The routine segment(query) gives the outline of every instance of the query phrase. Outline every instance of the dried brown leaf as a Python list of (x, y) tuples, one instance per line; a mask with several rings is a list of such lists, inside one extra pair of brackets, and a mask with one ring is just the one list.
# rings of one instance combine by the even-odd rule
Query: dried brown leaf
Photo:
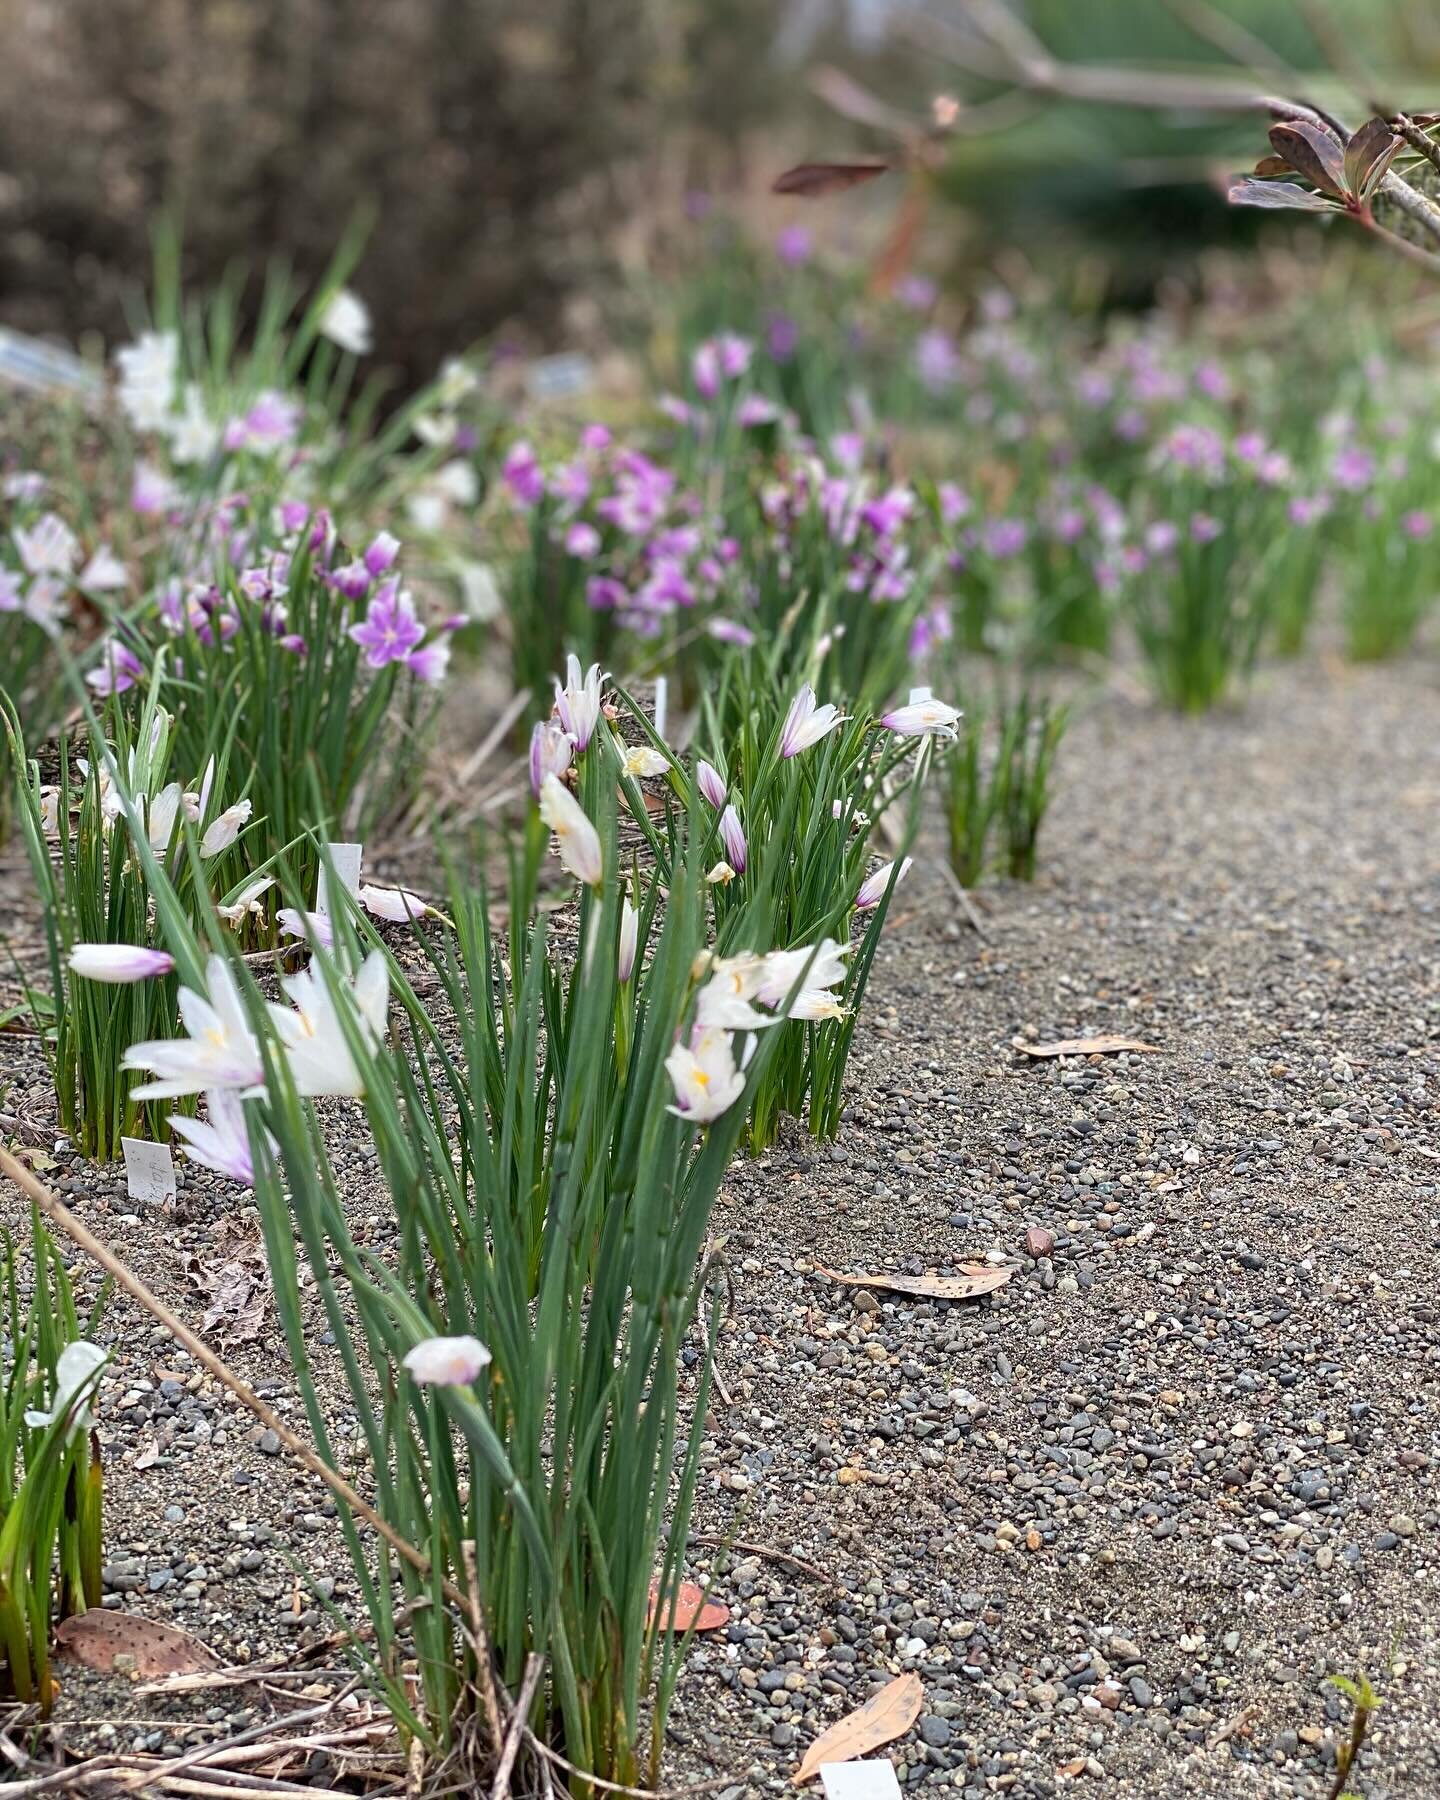
[(220, 1666), (220, 1659), (195, 1637), (177, 1627), (122, 1612), (94, 1608), (61, 1622), (54, 1635), (58, 1652), (102, 1673), (116, 1673), (117, 1658), (128, 1659), (121, 1667), (138, 1678), (144, 1679), (212, 1670)]
[(917, 1675), (906, 1674), (896, 1678), (862, 1706), (823, 1732), (810, 1746), (792, 1779), (797, 1787), (814, 1776), (822, 1764), (850, 1761), (903, 1735), (919, 1716), (923, 1703), (923, 1686)]
[[(700, 1632), (720, 1629), (730, 1621), (730, 1610), (723, 1603), (708, 1600), (704, 1592), (695, 1583), (680, 1583), (674, 1602), (667, 1615), (660, 1621), (664, 1630), (684, 1632), (692, 1628)], [(651, 1588), (648, 1622), (653, 1623), (656, 1617), (658, 1593), (656, 1587)]]
[(772, 184), (772, 193), (812, 199), (844, 191), (888, 173), (892, 165), (883, 163), (803, 163), (785, 171)]
[(884, 1290), (915, 1296), (959, 1301), (985, 1295), (1005, 1285), (1015, 1272), (1009, 1267), (994, 1268), (970, 1263), (959, 1275), (928, 1274), (916, 1277), (902, 1275), (840, 1273), (816, 1264), (817, 1272), (836, 1282), (851, 1286)]
[(1043, 1043), (1033, 1043), (1018, 1037), (1012, 1040), (1013, 1048), (1030, 1057), (1040, 1059), (1074, 1055), (1133, 1053), (1160, 1054), (1160, 1048), (1141, 1041), (1119, 1036), (1099, 1035), (1091, 1037), (1059, 1040)]

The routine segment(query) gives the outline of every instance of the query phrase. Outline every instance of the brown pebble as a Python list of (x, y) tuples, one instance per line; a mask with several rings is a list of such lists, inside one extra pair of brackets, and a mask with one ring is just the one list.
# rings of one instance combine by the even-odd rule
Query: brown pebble
[(1027, 1253), (1037, 1260), (1052, 1253), (1056, 1242), (1055, 1234), (1047, 1228), (1033, 1225), (1026, 1232), (1024, 1241)]

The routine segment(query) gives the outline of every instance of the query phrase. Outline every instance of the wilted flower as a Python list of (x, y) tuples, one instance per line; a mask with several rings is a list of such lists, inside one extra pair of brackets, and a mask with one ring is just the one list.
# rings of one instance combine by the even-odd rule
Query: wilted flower
[(788, 759), (818, 742), (843, 722), (842, 715), (833, 703), (818, 708), (813, 687), (806, 683), (792, 702), (781, 730), (780, 755)]
[(726, 886), (736, 879), (736, 872), (726, 860), (720, 859), (707, 871), (706, 880), (708, 884)]
[(373, 916), (392, 923), (401, 923), (421, 917), (430, 910), (428, 904), (417, 894), (402, 888), (384, 888), (362, 883), (356, 895), (359, 905)]
[(704, 1123), (721, 1116), (744, 1092), (744, 1076), (736, 1067), (729, 1033), (717, 1028), (701, 1028), (693, 1032), (688, 1046), (677, 1042), (666, 1058), (666, 1068), (676, 1095), (677, 1104), (666, 1109), (694, 1123)]
[[(859, 911), (870, 910), (877, 906), (885, 895), (895, 863), (891, 860), (875, 871), (862, 884), (855, 901), (855, 909)], [(912, 865), (913, 859), (906, 856), (901, 863), (896, 878), (897, 887)]]
[(245, 823), (250, 819), (253, 809), (253, 802), (248, 797), (236, 803), (219, 814), (206, 829), (200, 840), (200, 855), (204, 858), (210, 858), (233, 845)]
[(288, 937), (312, 943), (326, 949), (333, 948), (333, 922), (328, 914), (301, 910), (293, 907), (280, 908), (276, 916), (281, 932)]
[(263, 911), (259, 898), (275, 884), (275, 879), (267, 875), (245, 884), (230, 904), (217, 904), (216, 911), (219, 917), (232, 926), (238, 926), (248, 914), (259, 916)]
[(934, 698), (928, 688), (911, 689), (907, 704), (894, 709), (882, 716), (882, 724), (898, 736), (904, 737), (937, 735), (952, 739), (956, 736), (956, 725), (961, 716), (958, 709)]
[(622, 762), (622, 775), (634, 778), (652, 778), (667, 773), (671, 766), (669, 758), (662, 752), (648, 745), (628, 747)]
[(567, 870), (587, 885), (598, 888), (603, 880), (603, 855), (598, 833), (579, 803), (554, 774), (547, 774), (542, 781), (539, 802), (540, 815), (556, 835), (561, 861)]
[(111, 984), (129, 984), (165, 975), (174, 969), (174, 959), (167, 953), (145, 947), (111, 943), (74, 944), (67, 959), (71, 971), (88, 979)]
[(464, 1387), (472, 1385), (492, 1359), (490, 1351), (473, 1335), (434, 1337), (418, 1341), (402, 1358), (403, 1366), (416, 1383), (439, 1386)]
[(357, 356), (369, 355), (373, 347), (372, 323), (369, 309), (357, 295), (347, 288), (340, 288), (329, 298), (319, 318), (319, 332), (344, 351)]

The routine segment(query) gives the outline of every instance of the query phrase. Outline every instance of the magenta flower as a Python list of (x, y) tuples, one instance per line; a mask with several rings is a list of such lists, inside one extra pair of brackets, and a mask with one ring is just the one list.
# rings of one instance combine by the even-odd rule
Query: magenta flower
[(814, 246), (812, 235), (805, 226), (793, 225), (782, 230), (776, 238), (776, 252), (781, 261), (792, 267), (798, 267), (809, 261), (813, 254)]
[(910, 274), (900, 281), (895, 288), (895, 297), (901, 304), (918, 313), (928, 312), (934, 305), (938, 297), (937, 284), (930, 278), (921, 274)]
[(718, 641), (731, 644), (742, 648), (749, 648), (755, 643), (756, 637), (753, 631), (737, 622), (723, 617), (714, 617), (708, 621), (706, 628), (708, 635)]
[(381, 531), (366, 550), (364, 556), (364, 566), (372, 577), (377, 578), (388, 572), (396, 560), (400, 547), (400, 541), (387, 531)]
[(1433, 521), (1430, 515), (1422, 511), (1412, 510), (1404, 514), (1401, 520), (1401, 529), (1407, 537), (1414, 541), (1421, 541), (1431, 534), (1433, 527)]
[(567, 553), (576, 558), (587, 560), (598, 552), (601, 541), (599, 531), (587, 521), (575, 521), (567, 530), (564, 542)]
[(1205, 513), (1197, 513), (1192, 516), (1190, 523), (1190, 535), (1193, 542), (1203, 545), (1215, 541), (1221, 534), (1223, 528), (1219, 520)]
[(512, 446), (502, 465), (502, 478), (518, 504), (527, 507), (536, 505), (545, 495), (545, 482), (543, 472), (532, 448), (528, 442), (521, 440)]
[(622, 582), (611, 576), (592, 576), (586, 581), (586, 604), (594, 611), (608, 611), (625, 607), (629, 601), (629, 592)]
[(260, 394), (242, 418), (231, 422), (224, 434), (224, 445), (227, 450), (273, 451), (294, 441), (298, 434), (302, 413), (299, 402), (273, 390), (266, 390)]
[(130, 984), (169, 974), (174, 970), (174, 959), (167, 953), (149, 948), (118, 943), (75, 944), (69, 953), (68, 964), (72, 972), (89, 979), (110, 984)]
[(371, 668), (379, 669), (393, 662), (405, 661), (419, 646), (425, 634), (408, 592), (400, 590), (398, 580), (392, 578), (371, 598), (364, 621), (350, 627), (347, 635), (366, 651), (366, 661)]
[(1374, 478), (1376, 471), (1375, 457), (1370, 451), (1359, 445), (1350, 445), (1342, 448), (1336, 455), (1332, 464), (1331, 475), (1337, 485), (1350, 492), (1358, 492), (1367, 487)]
[(580, 444), (582, 449), (591, 452), (598, 452), (608, 448), (612, 441), (612, 434), (608, 427), (599, 423), (591, 423), (583, 428), (580, 435)]
[(766, 344), (769, 355), (775, 362), (786, 362), (793, 356), (798, 346), (800, 335), (799, 326), (793, 318), (786, 314), (773, 314), (766, 323)]

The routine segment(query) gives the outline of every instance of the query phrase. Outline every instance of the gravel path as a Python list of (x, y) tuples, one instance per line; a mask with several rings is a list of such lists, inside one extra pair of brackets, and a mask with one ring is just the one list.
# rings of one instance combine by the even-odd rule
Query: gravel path
[[(1271, 676), (1244, 713), (1186, 722), (1109, 702), (1074, 729), (1039, 886), (992, 893), (985, 942), (954, 924), (943, 887), (915, 873), (878, 969), (852, 1119), (832, 1150), (793, 1143), (738, 1180), (718, 1228), (730, 1233), (738, 1291), (720, 1365), (733, 1405), (715, 1402), (705, 1527), (799, 1555), (827, 1572), (824, 1584), (762, 1557), (718, 1563), (735, 1618), (691, 1663), (676, 1729), (728, 1767), (750, 1765), (744, 1792), (777, 1791), (813, 1732), (904, 1668), (923, 1677), (926, 1707), (915, 1733), (892, 1751), (908, 1783), (1037, 1797), (1078, 1785), (1135, 1795), (1324, 1795), (1348, 1710), (1325, 1677), (1364, 1668), (1387, 1695), (1357, 1787), (1373, 1797), (1440, 1793), (1440, 1520), (1436, 1491), (1440, 1177), (1436, 807), (1440, 800), (1440, 713), (1432, 668), (1352, 673), (1312, 665)], [(993, 1299), (950, 1307), (842, 1287), (814, 1271), (921, 1270), (994, 1251), (1021, 1267)], [(1160, 1046), (1162, 1055), (1036, 1065), (1009, 1049), (1017, 1033), (1048, 1038), (1123, 1033)]]
[[(1435, 810), (1440, 798), (1440, 702), (1430, 666), (1353, 673), (1313, 663), (1269, 675), (1245, 711), (1186, 722), (1109, 698), (1072, 728), (1038, 885), (988, 890), (984, 941), (960, 925), (939, 879), (913, 871), (878, 963), (840, 1144), (819, 1150), (798, 1132), (758, 1164), (737, 1167), (716, 1219), (735, 1277), (696, 1527), (767, 1551), (695, 1549), (734, 1618), (693, 1652), (673, 1719), (675, 1779), (735, 1773), (730, 1797), (781, 1791), (811, 1736), (901, 1669), (922, 1676), (924, 1713), (892, 1751), (904, 1786), (981, 1794), (1326, 1795), (1349, 1709), (1324, 1678), (1364, 1668), (1386, 1695), (1356, 1789), (1376, 1800), (1440, 1793), (1439, 1303), (1440, 1069)], [(189, 1625), (225, 1656), (266, 1654), (326, 1628), (295, 1569), (351, 1589), (343, 1541), (321, 1492), (145, 1324), (117, 1306), (118, 1380), (106, 1388), (108, 1601)], [(118, 1188), (64, 1167), (52, 1171), (85, 1216), (194, 1320), (204, 1308), (196, 1278), (233, 1255), (246, 1230), (219, 1187), (191, 1172), (175, 1217), (132, 1215)], [(138, 1702), (85, 1676), (70, 1680), (64, 1710), (114, 1743), (169, 1750), (251, 1723), (270, 1703), (244, 1688), (187, 1704)], [(993, 1253), (1018, 1270), (990, 1299), (950, 1306), (843, 1286), (816, 1270), (918, 1272)], [(1010, 1041), (1093, 1031), (1141, 1037), (1161, 1054), (1055, 1064), (1019, 1058)], [(240, 1371), (297, 1414), (269, 1327), (234, 1353)], [(8, 1047), (9, 1107), (44, 1116), (39, 1068)], [(367, 1147), (344, 1149), (364, 1196)], [(354, 1432), (337, 1399), (337, 1439)]]

